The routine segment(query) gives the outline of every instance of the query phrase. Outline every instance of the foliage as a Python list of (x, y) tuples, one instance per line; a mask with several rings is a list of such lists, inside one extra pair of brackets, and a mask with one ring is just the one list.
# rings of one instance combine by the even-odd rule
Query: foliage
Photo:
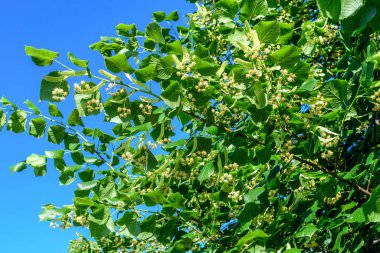
[[(88, 228), (93, 240), (82, 237), (70, 243), (69, 252), (347, 252), (380, 252), (380, 150), (380, 126), (378, 113), (380, 109), (379, 52), (380, 6), (376, 0), (304, 0), (219, 0), (198, 2), (192, 0), (197, 6), (197, 12), (187, 14), (187, 26), (173, 26), (179, 17), (178, 13), (155, 12), (152, 17), (154, 21), (141, 31), (133, 24), (116, 25), (117, 37), (104, 37), (89, 47), (103, 56), (106, 70), (99, 70), (100, 77), (90, 69), (89, 62), (69, 53), (67, 58), (75, 67), (69, 67), (57, 61), (58, 52), (26, 46), (26, 52), (37, 66), (56, 64), (63, 69), (49, 73), (41, 80), (40, 99), (50, 102), (46, 116), (29, 99), (26, 103), (30, 110), (24, 110), (3, 97), (0, 113), (0, 127), (16, 133), (28, 131), (29, 135), (38, 138), (45, 137), (60, 148), (40, 154), (33, 154), (10, 169), (15, 173), (32, 167), (37, 177), (45, 175), (48, 160), (53, 160), (62, 184), (78, 183), (73, 204), (60, 207), (46, 204), (39, 218), (55, 227), (67, 228), (77, 226)], [(75, 107), (70, 115), (64, 117), (57, 105), (71, 94), (75, 97)], [(86, 127), (86, 116), (103, 115), (107, 125), (102, 129)]]

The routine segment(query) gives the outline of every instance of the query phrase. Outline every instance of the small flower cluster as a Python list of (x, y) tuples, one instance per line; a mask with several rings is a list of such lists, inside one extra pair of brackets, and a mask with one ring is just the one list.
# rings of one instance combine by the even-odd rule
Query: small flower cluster
[(81, 225), (82, 226), (87, 227), (89, 224), (87, 217), (88, 216), (82, 215), (74, 215), (73, 217), (73, 221)]
[(220, 87), (222, 92), (230, 96), (240, 96), (245, 92), (246, 88), (244, 84), (236, 82), (234, 76), (228, 76), (225, 72), (224, 74), (223, 72), (222, 77), (219, 82)]
[(147, 115), (151, 115), (152, 113), (153, 108), (152, 105), (148, 104), (141, 103), (140, 105), (139, 103), (139, 108), (140, 108), (143, 114)]
[(189, 15), (192, 22), (199, 27), (207, 27), (209, 24), (211, 20), (212, 15), (213, 15), (211, 11), (207, 9), (204, 5), (201, 6), (197, 3), (196, 2), (197, 7), (197, 11), (193, 14), (191, 14)]
[(272, 223), (274, 220), (274, 212), (273, 207), (271, 210), (267, 211), (263, 214), (261, 214), (255, 217), (253, 220), (252, 224), (254, 224), (257, 226), (255, 227), (260, 227), (262, 225), (266, 223)]
[(148, 149), (149, 147), (152, 151), (153, 150), (157, 148), (157, 144), (155, 143), (150, 142), (152, 141), (148, 141), (147, 146), (148, 144)]
[(181, 61), (181, 63), (175, 56), (176, 62), (176, 67), (178, 70), (176, 73), (177, 76), (182, 78), (181, 79), (181, 80), (185, 80), (189, 77), (189, 73), (192, 72), (192, 68), (196, 65), (196, 62), (191, 60), (196, 58), (195, 57), (194, 55), (191, 59), (190, 54), (186, 52), (185, 52)]
[(157, 143), (161, 145), (164, 144), (168, 144), (172, 142), (170, 138), (162, 138), (164, 139), (157, 140)]
[(262, 71), (255, 69), (250, 69), (246, 75), (246, 78), (250, 78), (254, 77), (255, 79), (259, 79), (262, 75)]
[(188, 174), (184, 171), (175, 171), (173, 177), (178, 180), (184, 179), (188, 179), (189, 178)]
[(185, 166), (190, 166), (194, 165), (195, 161), (196, 160), (192, 157), (188, 157), (190, 158), (182, 158), (181, 160), (181, 164)]
[(150, 188), (146, 188), (148, 189), (142, 189), (140, 190), (140, 194), (143, 195), (148, 193), (152, 191), (152, 189)]
[(380, 111), (380, 89), (378, 89), (378, 90), (374, 92), (374, 94), (370, 97), (373, 102), (374, 102), (374, 106), (372, 110), (376, 112), (379, 111)]
[(64, 100), (65, 100), (68, 95), (68, 92), (61, 88), (54, 88), (51, 93), (52, 95), (52, 99), (56, 101), (60, 102)]
[(117, 107), (117, 111), (119, 114), (120, 118), (124, 118), (128, 117), (131, 113), (131, 109), (127, 108), (124, 106), (120, 107)]
[(117, 95), (126, 93), (126, 89), (124, 88), (117, 89), (119, 88), (117, 88), (118, 84), (114, 83), (109, 83), (107, 88), (106, 89), (107, 94), (111, 96), (117, 96)]
[(197, 157), (203, 159), (207, 157), (208, 156), (208, 152), (204, 150), (200, 151), (197, 151), (193, 153), (192, 154), (193, 157)]
[(232, 191), (228, 194), (228, 198), (232, 200), (231, 201), (236, 203), (240, 201), (242, 198), (242, 194), (241, 196), (240, 191)]
[(273, 109), (277, 109), (280, 105), (280, 104), (286, 100), (283, 96), (281, 92), (276, 92), (278, 93), (273, 94), (269, 100), (268, 103), (269, 104), (273, 106)]
[[(280, 153), (280, 157), (284, 160), (285, 163), (288, 163), (292, 161), (294, 156), (291, 152), (295, 147), (296, 140), (294, 139), (292, 139), (285, 142), (282, 147), (282, 153)], [(287, 170), (288, 174), (290, 171), (290, 173), (292, 172), (291, 170)]]
[(74, 88), (75, 92), (80, 93), (82, 93), (91, 89), (91, 88), (90, 84), (82, 80), (80, 83), (80, 86), (78, 83), (74, 83)]
[(225, 105), (221, 103), (219, 103), (217, 108), (212, 108), (211, 111), (215, 118), (216, 122), (218, 122), (224, 125), (230, 124), (232, 120), (232, 116), (231, 118), (229, 111), (230, 112), (229, 108)]
[(339, 136), (334, 136), (325, 132), (321, 132), (321, 137), (319, 139), (322, 146), (326, 148), (331, 148), (337, 145), (339, 141)]
[(147, 157), (143, 155), (141, 156), (140, 157), (135, 159), (134, 161), (135, 165), (141, 165), (139, 166), (144, 165), (147, 163)]
[(121, 158), (126, 161), (132, 161), (133, 159), (133, 154), (128, 151), (127, 151), (125, 152), (121, 155)]
[(234, 180), (233, 176), (232, 175), (228, 173), (224, 173), (220, 178), (220, 183), (233, 184)]
[(92, 99), (91, 99), (86, 102), (86, 106), (87, 112), (91, 113), (95, 111), (101, 110), (103, 106), (101, 101), (98, 99), (94, 98)]
[(254, 189), (257, 185), (259, 180), (257, 178), (253, 177), (251, 180), (247, 180), (244, 184), (244, 185), (247, 189), (249, 191)]
[(324, 36), (325, 37), (319, 36), (319, 40), (322, 45), (330, 43), (331, 41), (335, 39), (339, 31), (339, 26), (334, 24), (326, 24), (324, 28), (325, 31)]
[(320, 138), (319, 136), (319, 140), (321, 144), (321, 146), (325, 148), (325, 151), (321, 154), (321, 158), (326, 159), (332, 159), (335, 157), (334, 152), (330, 149), (333, 149), (339, 142), (339, 136), (332, 136), (332, 135), (325, 132), (322, 132)]
[(339, 200), (342, 196), (340, 192), (339, 192), (335, 195), (337, 196), (331, 197), (326, 197), (324, 198), (324, 202), (329, 205), (333, 205), (336, 204), (337, 200), (338, 202)]
[(206, 80), (201, 79), (195, 87), (196, 91), (200, 93), (202, 93), (206, 91), (206, 90), (209, 86), (209, 82)]
[(288, 70), (286, 69), (281, 69), (280, 72), (281, 72), (281, 76), (278, 79), (279, 83), (285, 85), (289, 85), (287, 84), (291, 83), (295, 82), (296, 74), (292, 73), (288, 73)]
[(224, 169), (230, 171), (234, 171), (238, 169), (239, 167), (239, 163), (238, 165), (235, 161), (235, 163), (229, 164), (224, 166)]
[(325, 98), (321, 95), (323, 94), (319, 94), (316, 96), (316, 100), (317, 99), (315, 103), (311, 104), (311, 112), (315, 114), (316, 115), (321, 115), (323, 110), (328, 104), (325, 100)]

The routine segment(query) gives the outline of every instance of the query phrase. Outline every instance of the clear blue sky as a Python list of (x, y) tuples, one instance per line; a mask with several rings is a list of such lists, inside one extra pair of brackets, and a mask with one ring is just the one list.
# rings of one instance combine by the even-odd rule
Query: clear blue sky
[[(0, 68), (1, 81), (0, 86), (0, 97), (4, 95), (13, 102), (21, 105), (26, 99), (30, 99), (42, 108), (46, 107), (46, 103), (38, 103), (40, 83), (42, 76), (55, 68), (43, 68), (34, 66), (30, 59), (24, 54), (24, 45), (30, 45), (40, 48), (45, 48), (60, 52), (62, 61), (66, 62), (66, 55), (69, 50), (82, 59), (88, 59), (93, 70), (103, 67), (101, 58), (99, 54), (90, 50), (87, 46), (99, 40), (99, 36), (115, 36), (115, 26), (120, 23), (135, 23), (141, 29), (151, 21), (151, 12), (162, 10), (168, 13), (178, 8), (181, 17), (195, 7), (182, 0), (141, 0), (137, 1), (119, 0), (96, 1), (78, 0), (53, 1), (49, 0), (4, 1), (0, 8), (0, 43), (1, 47)], [(50, 229), (48, 223), (37, 221), (42, 206), (48, 203), (59, 205), (72, 203), (73, 191), (76, 187), (75, 183), (70, 186), (59, 186), (57, 170), (49, 166), (47, 176), (38, 178), (34, 177), (32, 170), (25, 171), (21, 173), (11, 174), (9, 170), (10, 166), (24, 159), (32, 153), (43, 154), (45, 150), (59, 149), (59, 147), (47, 144), (46, 137), (42, 140), (37, 140), (24, 134), (18, 134), (8, 133), (4, 128), (0, 135), (0, 214), (1, 220), (0, 253), (66, 253), (69, 240), (76, 238), (75, 232), (76, 228), (63, 231), (59, 229)]]

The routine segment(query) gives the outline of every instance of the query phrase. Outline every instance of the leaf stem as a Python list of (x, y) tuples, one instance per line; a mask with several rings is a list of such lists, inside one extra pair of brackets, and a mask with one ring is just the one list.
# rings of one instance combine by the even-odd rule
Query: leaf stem
[[(37, 114), (38, 117), (41, 117), (49, 121), (57, 124), (71, 131), (81, 139), (85, 142), (88, 142), (88, 140), (79, 132), (70, 126), (63, 123), (54, 119), (49, 117), (42, 114)], [(95, 154), (112, 170), (115, 170), (112, 166), (101, 154), (97, 149), (94, 149)], [(35, 115), (35, 113), (30, 111), (18, 109), (28, 114), (33, 115)]]
[(73, 69), (64, 64), (57, 60), (54, 60), (54, 62), (55, 62), (68, 70), (73, 71), (75, 71)]

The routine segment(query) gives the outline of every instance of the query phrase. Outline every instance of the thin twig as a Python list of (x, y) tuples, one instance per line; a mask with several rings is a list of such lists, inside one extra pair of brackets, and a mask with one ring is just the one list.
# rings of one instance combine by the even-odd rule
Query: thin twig
[[(83, 135), (73, 128), (72, 127), (61, 122), (49, 117), (42, 114), (36, 114), (30, 111), (24, 110), (18, 109), (28, 114), (33, 115), (37, 115), (35, 116), (41, 117), (49, 121), (59, 125), (71, 131), (81, 139), (85, 142), (89, 142), (88, 141)], [(98, 150), (94, 149), (94, 153), (112, 170), (114, 170), (114, 169), (111, 164), (110, 165), (107, 161), (101, 154)]]

